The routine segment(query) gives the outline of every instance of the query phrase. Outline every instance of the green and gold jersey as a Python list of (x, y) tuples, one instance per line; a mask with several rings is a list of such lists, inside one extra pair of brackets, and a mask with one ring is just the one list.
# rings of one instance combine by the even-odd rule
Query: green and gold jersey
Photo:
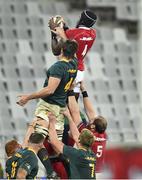
[(61, 79), (59, 86), (57, 88), (53, 94), (48, 96), (44, 98), (41, 98), (45, 101), (51, 104), (55, 104), (60, 106), (62, 107), (66, 107), (67, 93), (71, 85), (76, 77), (77, 71), (77, 61), (75, 57), (72, 61), (61, 60), (52, 65), (47, 71), (47, 77), (44, 84), (44, 87), (48, 86), (48, 83), (49, 77), (55, 77)]
[(80, 149), (76, 149), (70, 146), (68, 146), (64, 145), (63, 152), (64, 155), (68, 157), (70, 163), (70, 167), (71, 179), (96, 179), (95, 173), (96, 161), (96, 157), (94, 153), (90, 150)]
[(21, 149), (17, 152), (10, 158), (6, 161), (6, 169), (7, 179), (16, 179), (18, 169), (21, 168), (27, 171), (27, 174), (26, 179), (34, 179), (36, 177), (38, 170), (38, 160), (35, 153), (31, 150), (27, 148), (23, 149)]

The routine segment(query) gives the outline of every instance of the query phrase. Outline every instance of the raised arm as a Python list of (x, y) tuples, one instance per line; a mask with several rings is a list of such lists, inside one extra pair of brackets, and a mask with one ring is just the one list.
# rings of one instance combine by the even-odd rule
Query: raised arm
[(66, 116), (69, 122), (70, 132), (72, 137), (78, 146), (79, 142), (79, 136), (80, 134), (76, 125), (73, 120), (68, 108), (63, 112), (64, 116)]
[(58, 153), (63, 153), (63, 150), (64, 144), (60, 141), (58, 139), (57, 133), (55, 129), (56, 118), (51, 112), (48, 117), (49, 117), (49, 134), (50, 142), (53, 146), (57, 152)]
[(61, 53), (61, 49), (63, 40), (62, 39), (58, 40), (57, 37), (57, 35), (55, 33), (51, 32), (51, 42), (52, 52), (55, 56), (59, 56)]
[(82, 121), (80, 115), (80, 111), (79, 106), (76, 100), (74, 95), (70, 96), (68, 96), (68, 106), (73, 120), (76, 126), (78, 126), (81, 122)]
[(93, 121), (96, 115), (93, 105), (90, 100), (88, 96), (87, 92), (84, 86), (83, 82), (81, 82), (81, 86), (80, 87), (83, 97), (83, 102), (87, 117), (88, 117), (89, 121)]
[(49, 77), (48, 86), (41, 89), (40, 91), (32, 93), (28, 95), (19, 95), (18, 97), (20, 98), (17, 103), (18, 104), (21, 106), (23, 106), (29, 101), (33, 99), (36, 99), (45, 97), (50, 95), (54, 93), (54, 92), (58, 86), (61, 80), (61, 79), (53, 77)]

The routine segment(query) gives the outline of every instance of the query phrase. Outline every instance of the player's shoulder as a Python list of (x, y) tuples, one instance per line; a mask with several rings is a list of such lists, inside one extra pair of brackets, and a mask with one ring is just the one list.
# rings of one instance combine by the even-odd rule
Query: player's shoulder
[(56, 71), (57, 68), (61, 68), (61, 69), (66, 66), (67, 63), (65, 61), (59, 60), (53, 64), (50, 68), (51, 69), (55, 69)]
[(95, 132), (94, 133), (95, 138), (96, 136), (96, 141), (98, 141), (103, 142), (107, 140), (107, 136), (106, 132), (99, 134), (101, 133)]

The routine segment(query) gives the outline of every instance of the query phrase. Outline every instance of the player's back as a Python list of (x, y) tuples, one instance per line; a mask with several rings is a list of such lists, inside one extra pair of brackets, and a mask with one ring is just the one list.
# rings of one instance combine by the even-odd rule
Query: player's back
[(72, 147), (64, 145), (64, 147), (63, 154), (69, 159), (70, 165), (71, 179), (95, 179), (95, 175), (96, 157), (94, 153), (91, 149), (87, 150), (83, 148), (81, 149), (72, 148)]
[(93, 151), (96, 155), (97, 160), (96, 165), (96, 172), (101, 172), (103, 167), (105, 152), (106, 148), (106, 144), (107, 136), (105, 132), (101, 134), (100, 134), (96, 132), (94, 132), (94, 137), (95, 135), (96, 139), (92, 146), (92, 149)]
[(47, 74), (47, 78), (44, 84), (44, 88), (45, 87), (48, 85), (48, 81), (49, 77), (53, 77), (61, 79), (61, 81), (58, 86), (54, 93), (48, 96), (49, 97), (41, 98), (45, 101), (52, 104), (56, 104), (62, 107), (64, 107), (66, 106), (67, 92), (69, 89), (72, 83), (76, 77), (77, 71), (77, 62), (76, 58), (73, 59), (69, 61), (63, 60), (61, 60), (59, 61), (54, 64), (48, 69)]
[(79, 161), (81, 161), (77, 163), (78, 165), (78, 169), (80, 176), (81, 179), (95, 179), (95, 175), (96, 163), (96, 157), (94, 153), (92, 151), (88, 150), (89, 151), (84, 150), (80, 150), (80, 156), (78, 160)]
[[(8, 179), (16, 179), (18, 168), (23, 167), (21, 168), (25, 167), (23, 168), (30, 171), (31, 172), (27, 175), (26, 179), (34, 179), (37, 174), (38, 170), (38, 164), (36, 156), (34, 152), (25, 148), (26, 149), (21, 149), (17, 152), (11, 157), (6, 161), (6, 172)], [(31, 168), (31, 165), (32, 163), (34, 168)]]
[(78, 45), (78, 49), (76, 55), (77, 55), (78, 63), (78, 70), (83, 71), (84, 69), (84, 58), (89, 50), (91, 48), (96, 37), (96, 31), (93, 29), (85, 27), (80, 27), (78, 28), (70, 29), (66, 31), (66, 34), (67, 38), (72, 40), (73, 39), (77, 41)]

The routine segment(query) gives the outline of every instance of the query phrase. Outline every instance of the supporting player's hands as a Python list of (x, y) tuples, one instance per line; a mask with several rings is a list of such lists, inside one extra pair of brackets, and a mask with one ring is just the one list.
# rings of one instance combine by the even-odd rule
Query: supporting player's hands
[(61, 113), (70, 120), (71, 119), (72, 119), (70, 112), (68, 108), (68, 107), (65, 109), (66, 110)]
[(50, 126), (52, 124), (56, 125), (54, 124), (58, 121), (56, 121), (56, 116), (51, 112), (49, 112), (48, 115)]
[(27, 105), (27, 103), (29, 100), (29, 95), (19, 95), (18, 97), (19, 99), (16, 103), (21, 106), (24, 106), (26, 103)]

